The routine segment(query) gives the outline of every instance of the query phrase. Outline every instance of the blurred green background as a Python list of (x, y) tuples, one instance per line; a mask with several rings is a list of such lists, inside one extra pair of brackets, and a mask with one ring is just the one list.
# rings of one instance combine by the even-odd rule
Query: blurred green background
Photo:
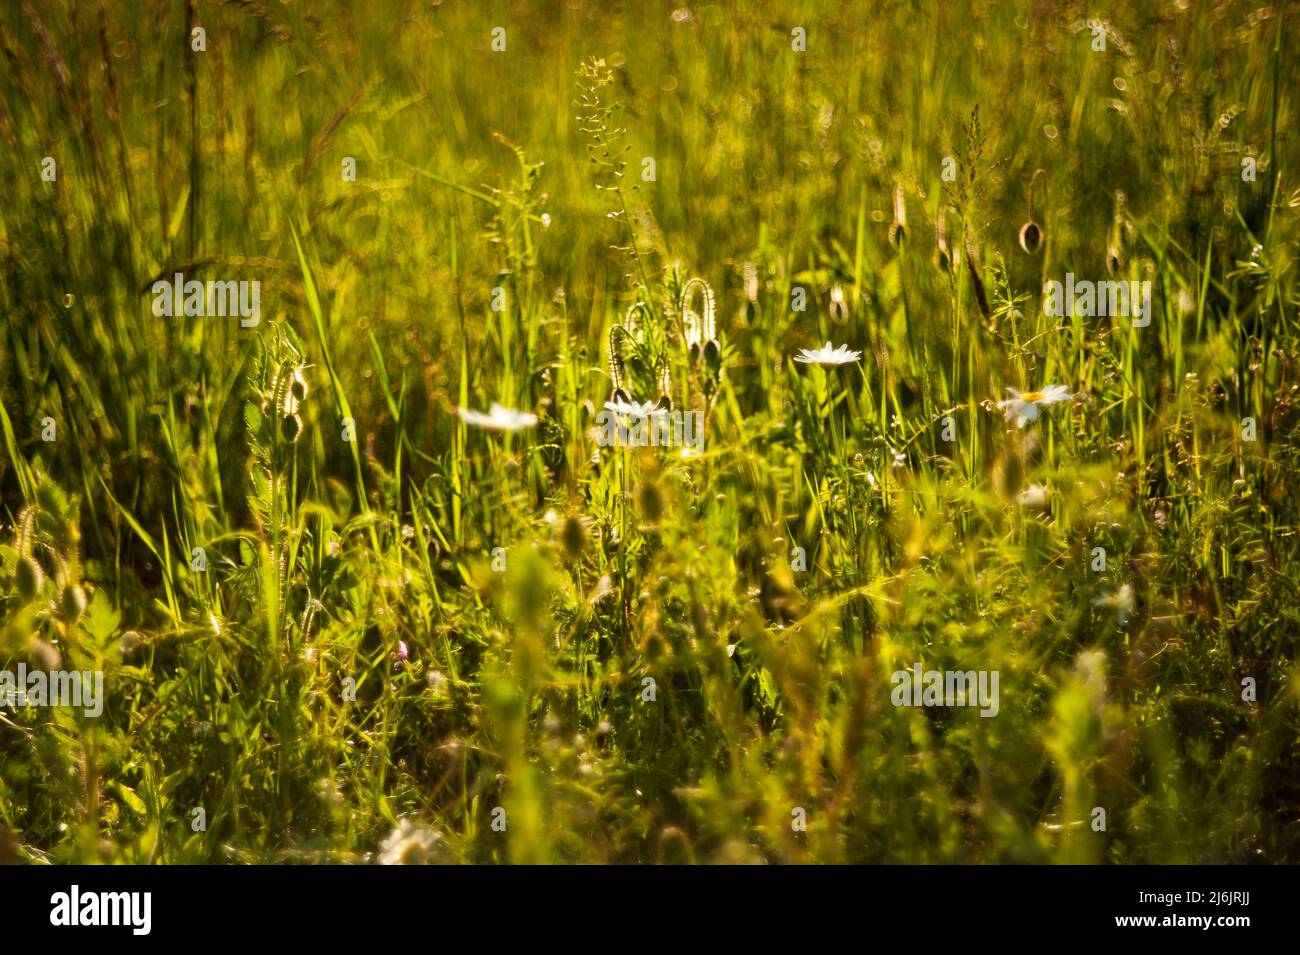
[[(18, 708), (0, 715), (0, 859), (35, 861), (842, 861), (1295, 862), (1300, 848), (1297, 728), (1296, 279), (1295, 4), (1132, 2), (1104, 14), (1079, 3), (847, 4), (52, 2), (0, 9), (0, 261), (2, 265), (0, 663), (63, 661), (107, 674), (106, 716)], [(600, 449), (587, 431), (610, 394), (608, 337), (638, 300), (647, 304), (629, 379), (646, 401), (666, 364), (674, 406), (706, 413), (705, 454)], [(891, 707), (889, 674), (913, 665), (1001, 672), (1000, 715)], [(260, 280), (262, 319), (154, 317), (150, 283), (179, 271), (199, 280)], [(1152, 282), (1154, 322), (1041, 313), (1042, 282), (1076, 277)], [(722, 373), (692, 363), (682, 337), (689, 276), (714, 290)], [(1020, 432), (991, 403), (1052, 383), (1076, 396)], [(537, 427), (506, 435), (467, 428), (455, 412), (496, 402), (539, 415)], [(792, 363), (796, 350), (829, 342), (862, 351), (861, 362), (825, 369)], [(1044, 239), (1030, 254), (1017, 239), (1031, 217)], [(294, 372), (308, 387), (285, 413)]]

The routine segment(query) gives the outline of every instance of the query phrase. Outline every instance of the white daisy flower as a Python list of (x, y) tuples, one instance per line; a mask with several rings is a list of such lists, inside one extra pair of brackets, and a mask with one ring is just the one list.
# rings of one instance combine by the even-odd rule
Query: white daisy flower
[(457, 409), (461, 420), (470, 425), (496, 431), (518, 431), (535, 425), (538, 419), (534, 414), (506, 408), (498, 403), (493, 403), (490, 412), (486, 414), (462, 407)]
[(1046, 511), (1048, 507), (1048, 492), (1046, 487), (1037, 484), (1033, 484), (1018, 493), (1015, 498), (1019, 504), (1027, 509), (1039, 511)]
[(1136, 603), (1134, 589), (1130, 583), (1125, 583), (1113, 594), (1109, 593), (1097, 598), (1092, 601), (1093, 606), (1113, 610), (1120, 625), (1125, 625), (1135, 609)]
[(794, 359), (797, 362), (808, 364), (816, 364), (826, 366), (834, 366), (858, 361), (862, 352), (849, 350), (847, 346), (843, 345), (833, 348), (829, 341), (820, 349), (801, 349)]
[(387, 836), (379, 850), (376, 861), (383, 865), (399, 865), (426, 864), (441, 861), (443, 838), (441, 834), (423, 827), (413, 822), (408, 818), (399, 819), (399, 826)]
[(1072, 400), (1073, 396), (1064, 385), (1051, 385), (1040, 391), (1026, 392), (1022, 393), (1013, 388), (1007, 388), (1013, 397), (997, 403), (998, 408), (1004, 410), (1006, 421), (1015, 420), (1019, 428), (1024, 428), (1028, 423), (1038, 420), (1040, 406), (1046, 406), (1056, 403)]
[(604, 404), (604, 408), (616, 414), (630, 416), (639, 418), (648, 416), (657, 412), (657, 404), (650, 402), (641, 403), (633, 399), (626, 399), (621, 396), (617, 396)]

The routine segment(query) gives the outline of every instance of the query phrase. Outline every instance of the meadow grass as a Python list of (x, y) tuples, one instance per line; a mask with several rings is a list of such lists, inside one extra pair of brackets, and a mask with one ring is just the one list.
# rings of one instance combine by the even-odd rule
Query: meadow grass
[[(0, 708), (0, 861), (901, 862), (1299, 862), (1300, 852), (1297, 283), (1295, 4), (1114, 4), (1108, 21), (1084, 4), (726, 4), (218, 2), (50, 0), (0, 9), (0, 313), (1, 664), (103, 671), (106, 709)], [(614, 391), (703, 415), (703, 449), (600, 446), (595, 420)], [(1000, 712), (892, 705), (891, 674), (914, 666), (999, 672)], [(262, 318), (155, 316), (152, 284), (179, 272), (194, 280), (260, 280)], [(1151, 319), (1046, 313), (1042, 287), (1066, 277), (1152, 283)], [(995, 403), (1057, 384), (1071, 394), (1021, 429)], [(516, 430), (475, 426), (494, 403), (536, 418)], [(861, 354), (838, 366), (794, 361), (826, 342)]]

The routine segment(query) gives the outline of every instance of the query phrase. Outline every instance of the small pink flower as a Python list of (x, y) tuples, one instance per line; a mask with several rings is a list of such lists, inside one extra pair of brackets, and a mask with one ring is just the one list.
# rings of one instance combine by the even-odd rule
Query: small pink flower
[(405, 641), (399, 641), (396, 652), (392, 655), (399, 661), (404, 661), (408, 659), (409, 655), (409, 649)]

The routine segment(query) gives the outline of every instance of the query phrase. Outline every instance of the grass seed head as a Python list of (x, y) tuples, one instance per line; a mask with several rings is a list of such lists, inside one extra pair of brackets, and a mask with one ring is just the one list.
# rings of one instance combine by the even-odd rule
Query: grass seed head
[(19, 559), (16, 569), (16, 582), (19, 594), (24, 601), (29, 601), (35, 598), (43, 583), (44, 576), (40, 566), (35, 559), (28, 555), (24, 555)]
[(295, 414), (289, 414), (282, 417), (280, 423), (280, 434), (284, 441), (291, 444), (296, 443), (302, 432), (302, 421), (299, 415)]
[(558, 530), (558, 537), (567, 555), (572, 559), (576, 559), (585, 550), (587, 543), (587, 534), (585, 525), (581, 518), (575, 515), (568, 515), (560, 524)]
[(86, 608), (87, 603), (85, 594), (81, 587), (71, 582), (63, 588), (60, 605), (63, 617), (69, 624), (74, 624), (80, 619)]
[(641, 510), (649, 524), (658, 524), (663, 517), (664, 511), (664, 501), (662, 493), (658, 487), (652, 482), (642, 482), (638, 490), (638, 498)]

